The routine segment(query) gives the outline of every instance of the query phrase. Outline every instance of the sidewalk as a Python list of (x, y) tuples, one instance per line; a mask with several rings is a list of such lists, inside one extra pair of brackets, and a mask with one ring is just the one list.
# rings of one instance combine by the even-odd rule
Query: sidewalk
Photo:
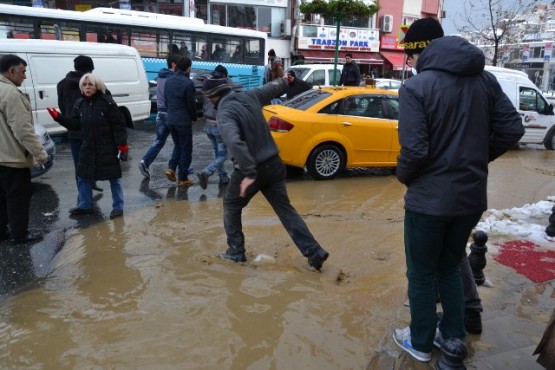
[[(469, 354), (466, 361), (467, 369), (486, 370), (538, 370), (545, 369), (536, 362), (537, 355), (532, 355), (542, 336), (553, 310), (555, 299), (555, 280), (539, 283), (535, 283), (511, 269), (497, 262), (488, 255), (487, 265), (484, 271), (487, 279), (492, 283), (494, 287), (478, 287), (484, 309), (482, 314), (483, 330), (482, 335), (468, 335), (466, 341)], [(378, 369), (414, 370), (435, 368), (435, 364), (441, 353), (437, 348), (432, 351), (432, 361), (428, 364), (418, 362), (398, 348), (391, 337), (391, 333), (387, 333), (380, 346), (381, 350), (370, 362), (367, 369), (377, 370)], [(410, 323), (410, 314), (407, 306), (398, 310), (399, 323)]]

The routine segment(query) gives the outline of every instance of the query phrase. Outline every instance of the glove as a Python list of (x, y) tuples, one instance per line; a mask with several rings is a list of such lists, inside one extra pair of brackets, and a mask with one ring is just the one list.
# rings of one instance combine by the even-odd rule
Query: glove
[(59, 115), (60, 117), (60, 112), (55, 109), (57, 108), (46, 108), (48, 112), (55, 121), (58, 121)]
[(127, 144), (123, 145), (118, 145), (118, 158), (122, 161), (127, 161), (128, 159), (128, 152), (129, 148)]

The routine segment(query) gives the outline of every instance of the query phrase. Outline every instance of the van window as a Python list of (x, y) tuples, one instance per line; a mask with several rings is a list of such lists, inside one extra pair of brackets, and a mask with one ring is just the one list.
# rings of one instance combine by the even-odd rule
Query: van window
[[(336, 78), (334, 83), (338, 84), (341, 76), (341, 70), (338, 68), (335, 74)], [(332, 85), (333, 85), (334, 79), (333, 80), (334, 75), (333, 71), (335, 70), (331, 69), (329, 71), (329, 84)]]
[(520, 87), (519, 94), (519, 110), (528, 111), (534, 111), (540, 113), (544, 113), (548, 104), (544, 99), (535, 89), (524, 87)]
[(323, 85), (325, 85), (325, 70), (315, 70), (311, 75), (310, 74), (306, 80), (306, 81), (310, 83), (314, 86)]

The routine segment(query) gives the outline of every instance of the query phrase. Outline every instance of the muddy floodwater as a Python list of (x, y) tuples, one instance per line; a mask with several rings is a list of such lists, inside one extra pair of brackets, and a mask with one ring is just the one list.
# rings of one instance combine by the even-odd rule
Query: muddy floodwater
[[(390, 340), (392, 328), (407, 325), (410, 320), (405, 306), (406, 284), (403, 245), (403, 197), (405, 189), (393, 176), (387, 174), (344, 177), (331, 181), (300, 180), (288, 182), (289, 197), (317, 239), (331, 254), (321, 273), (311, 270), (262, 195), (257, 195), (243, 213), (248, 262), (238, 264), (219, 260), (216, 256), (226, 248), (222, 219), (222, 199), (217, 197), (198, 200), (161, 199), (125, 214), (124, 218), (100, 222), (88, 227), (69, 230), (65, 245), (54, 260), (51, 272), (38, 282), (3, 300), (0, 306), (0, 363), (2, 368), (23, 369), (360, 369), (380, 367), (368, 365), (378, 357), (399, 357), (400, 353)], [(551, 166), (555, 157), (552, 152), (540, 150), (510, 152), (491, 166), (490, 187), (490, 207), (511, 208), (555, 194)]]

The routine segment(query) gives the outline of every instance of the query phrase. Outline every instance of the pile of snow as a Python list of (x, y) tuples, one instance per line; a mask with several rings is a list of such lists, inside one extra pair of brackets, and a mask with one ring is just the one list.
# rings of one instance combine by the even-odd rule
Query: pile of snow
[(499, 210), (493, 209), (488, 210), (483, 214), (482, 219), (475, 228), (481, 230), (492, 236), (495, 235), (505, 235), (516, 238), (529, 240), (551, 249), (555, 250), (555, 238), (551, 238), (546, 235), (545, 229), (549, 224), (549, 220), (555, 201), (555, 197), (549, 197), (547, 201), (542, 201), (532, 204), (526, 204), (519, 208), (515, 208)]

